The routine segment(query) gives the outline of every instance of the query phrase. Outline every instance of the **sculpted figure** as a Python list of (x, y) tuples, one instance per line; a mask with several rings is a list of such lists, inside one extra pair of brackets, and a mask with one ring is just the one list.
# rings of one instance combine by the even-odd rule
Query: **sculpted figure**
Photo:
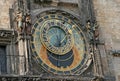
[(30, 34), (31, 32), (31, 21), (30, 14), (26, 14), (25, 21), (25, 30), (27, 34)]
[(18, 31), (21, 33), (23, 28), (23, 22), (22, 24), (23, 17), (22, 16), (22, 12), (18, 11), (17, 14), (16, 18)]

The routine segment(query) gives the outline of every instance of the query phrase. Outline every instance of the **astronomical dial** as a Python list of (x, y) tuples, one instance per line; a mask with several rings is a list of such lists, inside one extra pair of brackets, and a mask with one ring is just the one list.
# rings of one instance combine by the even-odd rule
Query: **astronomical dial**
[(65, 54), (71, 50), (73, 46), (73, 40), (74, 40), (71, 33), (70, 32), (69, 33), (70, 29), (64, 26), (63, 23), (62, 24), (60, 20), (52, 19), (50, 20), (46, 20), (41, 27), (40, 31), (41, 29), (41, 34), (40, 36), (42, 44), (48, 49), (46, 50), (48, 50), (53, 53), (56, 54), (62, 55)]
[(47, 71), (56, 74), (62, 74), (66, 75), (71, 74), (80, 74), (82, 71), (83, 69), (81, 68), (85, 65), (88, 58), (87, 50), (87, 46), (84, 33), (82, 31), (78, 25), (75, 22), (68, 18), (61, 15), (57, 15), (53, 14), (51, 15), (47, 15), (38, 19), (34, 25), (32, 31), (32, 35), (31, 45), (33, 53), (33, 54), (36, 58), (36, 61), (39, 62), (40, 65), (42, 65), (42, 68)]

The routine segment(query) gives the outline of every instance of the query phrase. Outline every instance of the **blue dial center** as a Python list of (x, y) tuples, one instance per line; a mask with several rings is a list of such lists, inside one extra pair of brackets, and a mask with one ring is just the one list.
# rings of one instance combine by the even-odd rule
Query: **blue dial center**
[(54, 27), (50, 27), (50, 29), (48, 31), (48, 36), (50, 41), (49, 41), (51, 45), (55, 46), (56, 47), (63, 47), (65, 45), (67, 41), (67, 37), (65, 31), (58, 26), (52, 26)]

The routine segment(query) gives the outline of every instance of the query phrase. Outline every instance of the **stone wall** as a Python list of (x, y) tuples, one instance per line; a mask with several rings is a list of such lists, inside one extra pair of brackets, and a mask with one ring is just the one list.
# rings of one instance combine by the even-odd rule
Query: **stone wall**
[[(104, 46), (102, 47), (101, 45), (101, 51), (103, 69), (105, 70), (104, 74), (107, 75), (114, 75), (114, 73), (116, 77), (116, 81), (120, 81), (120, 57), (113, 57), (113, 56), (109, 54), (109, 50), (120, 50), (120, 22), (119, 24), (120, 20), (120, 0), (93, 0), (94, 7), (96, 18), (98, 22), (100, 29), (100, 37), (102, 42), (105, 42), (105, 48)], [(12, 8), (12, 4), (14, 4), (16, 0), (0, 0), (0, 30), (1, 28), (4, 29), (9, 29), (10, 27), (10, 21), (9, 12), (9, 8)], [(66, 6), (67, 9), (69, 6), (69, 3), (68, 5), (64, 4), (59, 4), (59, 6)], [(73, 8), (71, 8), (71, 10), (75, 10), (77, 12), (75, 13), (79, 13), (74, 8), (78, 9), (76, 7), (76, 6)], [(72, 1), (76, 3), (77, 0), (68, 0), (69, 1), (71, 2)], [(68, 1), (66, 0), (60, 0), (61, 2), (66, 1)], [(105, 50), (106, 47), (107, 53), (107, 55), (104, 50)], [(52, 0), (55, 1), (59, 1), (57, 0)]]
[[(120, 78), (117, 77), (120, 76), (120, 57), (113, 57), (109, 55), (109, 50), (120, 50), (120, 22), (119, 24), (120, 20), (120, 0), (93, 0), (94, 2), (94, 7), (96, 16), (98, 23), (100, 26), (100, 30), (102, 41), (105, 42), (106, 50), (107, 48), (108, 52), (106, 56), (107, 57), (107, 56), (111, 57), (109, 58), (108, 59), (113, 61), (109, 62), (111, 61), (108, 61), (109, 65), (108, 64), (109, 70), (113, 73), (115, 73), (116, 79), (116, 81), (120, 81)], [(106, 62), (107, 60), (106, 58)]]
[(9, 13), (9, 8), (11, 8), (13, 3), (15, 0), (0, 0), (0, 28), (7, 29), (5, 28), (10, 28), (10, 24)]
[[(119, 24), (120, 18), (120, 0), (93, 0), (94, 2), (94, 7), (96, 14), (97, 20), (99, 23), (101, 29), (102, 35), (105, 39), (106, 43), (108, 45), (108, 49), (110, 47), (113, 47), (113, 49), (120, 49), (120, 32), (119, 34), (120, 30), (120, 22)], [(119, 43), (119, 45), (117, 44), (115, 43)]]

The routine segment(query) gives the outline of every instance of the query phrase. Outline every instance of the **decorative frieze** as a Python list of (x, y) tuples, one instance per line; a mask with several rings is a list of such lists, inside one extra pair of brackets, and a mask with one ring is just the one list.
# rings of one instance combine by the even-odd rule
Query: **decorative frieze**
[(13, 40), (11, 39), (15, 36), (15, 32), (12, 30), (4, 30), (0, 29), (0, 44), (8, 44)]

